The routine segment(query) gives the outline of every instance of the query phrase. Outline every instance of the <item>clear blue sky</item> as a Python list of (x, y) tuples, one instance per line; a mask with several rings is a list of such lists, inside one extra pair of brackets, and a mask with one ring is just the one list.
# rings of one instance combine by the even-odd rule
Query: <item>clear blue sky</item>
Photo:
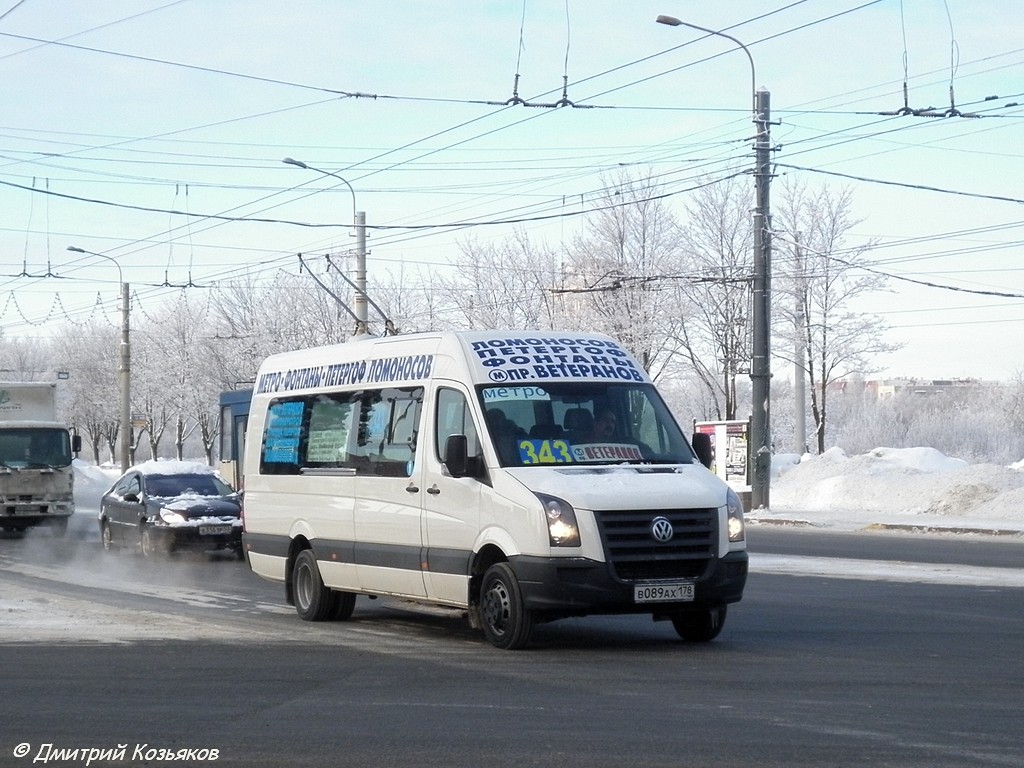
[[(878, 270), (957, 291), (894, 280), (891, 293), (861, 307), (882, 314), (905, 349), (878, 362), (892, 376), (1008, 378), (1024, 368), (1024, 300), (970, 292), (1024, 294), (1024, 106), (1024, 65), (1024, 17), (1016, 0), (803, 1), (603, 0), (452, 1), (260, 0), (0, 0), (0, 275), (0, 324), (8, 336), (46, 335), (54, 318), (87, 319), (99, 298), (116, 323), (118, 274), (110, 261), (66, 252), (71, 245), (112, 256), (138, 295), (140, 313), (189, 281), (201, 286), (247, 274), (260, 278), (297, 267), (296, 254), (350, 249), (352, 195), (340, 182), (280, 163), (286, 155), (340, 174), (352, 184), (370, 229), (370, 271), (456, 262), (459, 240), (507, 237), (516, 218), (532, 238), (556, 246), (580, 230), (578, 212), (617, 168), (629, 164), (661, 174), (680, 212), (695, 176), (749, 163), (751, 68), (744, 54), (727, 40), (654, 23), (660, 13), (727, 32), (748, 45), (759, 85), (771, 90), (778, 172), (852, 190), (857, 226), (850, 245), (874, 239), (884, 245), (871, 256)], [(904, 106), (903, 81), (910, 109), (952, 107), (982, 118), (879, 116)], [(592, 109), (507, 106), (519, 72), (518, 97), (533, 104), (554, 103), (563, 97)], [(231, 221), (185, 213), (271, 221)]]

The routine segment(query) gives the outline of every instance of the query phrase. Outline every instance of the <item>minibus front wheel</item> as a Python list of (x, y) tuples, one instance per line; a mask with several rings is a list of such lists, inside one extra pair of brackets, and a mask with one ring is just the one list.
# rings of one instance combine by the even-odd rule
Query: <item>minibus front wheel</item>
[(724, 604), (713, 608), (683, 612), (672, 617), (673, 626), (682, 639), (691, 642), (709, 642), (718, 636), (725, 624), (727, 608)]
[(513, 570), (507, 562), (497, 562), (485, 572), (481, 584), (480, 605), (479, 609), (485, 636), (492, 645), (505, 650), (516, 650), (525, 647), (529, 642), (534, 624), (534, 618), (531, 612), (525, 608), (521, 588)]

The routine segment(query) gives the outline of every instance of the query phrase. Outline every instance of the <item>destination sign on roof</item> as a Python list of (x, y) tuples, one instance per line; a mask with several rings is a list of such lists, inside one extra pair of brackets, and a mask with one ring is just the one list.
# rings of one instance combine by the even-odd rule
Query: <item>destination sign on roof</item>
[(647, 374), (621, 345), (611, 339), (587, 337), (574, 334), (570, 336), (531, 336), (485, 339), (470, 342), (471, 356), (482, 379), (497, 383), (509, 383), (529, 381), (580, 380), (615, 380), (639, 382), (649, 381)]

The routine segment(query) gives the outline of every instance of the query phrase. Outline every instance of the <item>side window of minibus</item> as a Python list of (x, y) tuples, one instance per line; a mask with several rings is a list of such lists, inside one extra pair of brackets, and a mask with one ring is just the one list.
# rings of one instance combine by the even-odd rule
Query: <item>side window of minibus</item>
[(415, 453), (419, 416), (423, 393), (422, 389), (388, 389), (364, 392), (360, 417), (359, 445), (353, 448), (353, 456), (364, 456), (367, 462), (365, 474), (393, 477), (408, 477), (411, 467), (411, 461)]
[(435, 455), (440, 461), (444, 454), (446, 441), (450, 435), (467, 435), (467, 455), (472, 458), (480, 456), (479, 440), (466, 397), (460, 391), (442, 387), (437, 394), (436, 428), (435, 433)]

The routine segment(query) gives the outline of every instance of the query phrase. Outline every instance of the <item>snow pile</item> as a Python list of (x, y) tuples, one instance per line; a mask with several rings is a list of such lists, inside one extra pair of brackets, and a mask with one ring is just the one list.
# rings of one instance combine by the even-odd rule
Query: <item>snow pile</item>
[(98, 508), (101, 496), (110, 488), (121, 473), (112, 469), (99, 467), (76, 458), (73, 462), (74, 480), (74, 494), (76, 507)]
[(853, 529), (876, 525), (956, 529), (1024, 531), (1024, 461), (1009, 467), (990, 464), (971, 464), (945, 455), (931, 448), (879, 449), (849, 458), (840, 448), (833, 448), (818, 456), (785, 455), (773, 457), (773, 476), (770, 491), (770, 512), (756, 511), (749, 516), (752, 522), (770, 522), (788, 519), (804, 521), (819, 526)]

